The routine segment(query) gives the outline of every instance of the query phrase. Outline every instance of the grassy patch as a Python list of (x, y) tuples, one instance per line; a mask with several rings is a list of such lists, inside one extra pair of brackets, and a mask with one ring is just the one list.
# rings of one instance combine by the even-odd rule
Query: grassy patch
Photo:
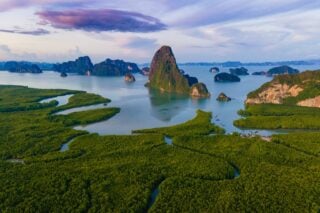
[(61, 123), (66, 126), (84, 125), (101, 121), (106, 120), (112, 117), (116, 114), (120, 112), (120, 108), (104, 108), (100, 109), (97, 109), (71, 113), (67, 115), (53, 115), (50, 120), (52, 121)]
[(173, 137), (173, 136), (182, 135), (208, 135), (212, 133), (220, 134), (224, 134), (224, 129), (212, 123), (211, 124), (212, 115), (211, 113), (198, 110), (197, 112), (197, 116), (193, 119), (182, 124), (177, 125), (169, 127), (159, 128), (140, 130), (136, 130), (132, 132), (135, 133), (146, 133), (150, 134), (151, 133), (162, 134), (167, 135)]

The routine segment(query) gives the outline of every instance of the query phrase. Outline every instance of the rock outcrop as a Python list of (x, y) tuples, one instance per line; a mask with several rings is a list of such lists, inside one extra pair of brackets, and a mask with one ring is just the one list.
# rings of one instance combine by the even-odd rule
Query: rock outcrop
[(281, 67), (276, 67), (269, 70), (267, 73), (268, 76), (278, 75), (287, 74), (298, 74), (299, 72), (299, 70), (291, 68), (292, 67), (286, 66), (279, 66)]
[(167, 46), (163, 46), (156, 52), (153, 58), (151, 65), (149, 77), (149, 86), (152, 88), (160, 89), (160, 90), (168, 92), (185, 93), (189, 93), (190, 88), (189, 86), (188, 79), (183, 76), (180, 71), (177, 65), (176, 60), (173, 53), (171, 48)]
[(276, 104), (280, 104), (295, 105), (309, 107), (320, 107), (320, 70), (318, 71), (306, 71), (299, 74), (291, 75), (278, 75), (274, 76), (273, 80), (263, 85), (258, 89), (248, 94), (246, 104), (263, 104), (267, 103)]
[(257, 72), (253, 72), (252, 75), (256, 75), (259, 76), (264, 75), (262, 76), (267, 75), (267, 72), (263, 71), (259, 71)]
[(136, 81), (135, 77), (133, 77), (135, 76), (130, 73), (127, 73), (125, 76), (125, 82), (131, 83)]
[(227, 102), (231, 101), (231, 98), (229, 97), (224, 93), (220, 93), (216, 100), (220, 102)]
[(192, 86), (190, 91), (190, 95), (195, 98), (206, 98), (210, 97), (210, 94), (205, 84), (201, 83), (197, 83)]
[(9, 72), (24, 73), (32, 73), (37, 74), (42, 73), (42, 71), (38, 66), (38, 65), (30, 63), (23, 62), (9, 61), (4, 64), (4, 70), (8, 70)]
[(82, 75), (106, 76), (124, 76), (128, 73), (137, 73), (141, 72), (141, 71), (135, 63), (126, 62), (122, 60), (115, 60), (107, 59), (104, 61), (100, 63), (93, 65), (90, 58), (87, 56), (83, 56), (85, 57), (80, 57), (74, 61), (65, 62), (61, 64), (55, 64), (53, 68), (54, 71), (57, 71), (61, 73), (76, 73)]
[(227, 73), (221, 73), (217, 74), (214, 78), (215, 82), (240, 82), (241, 80), (238, 76)]
[(68, 76), (67, 73), (63, 72), (59, 75), (62, 77), (67, 77)]
[(62, 72), (67, 73), (76, 73), (81, 75), (85, 75), (89, 72), (91, 73), (93, 69), (93, 65), (89, 57), (87, 56), (83, 56), (85, 57), (80, 57), (74, 61), (71, 61), (65, 62), (61, 64), (56, 64), (53, 66), (53, 70), (62, 73)]
[(186, 75), (183, 76), (187, 79), (187, 80), (190, 87), (195, 84), (199, 83), (197, 78), (195, 77), (190, 76), (186, 74)]
[(212, 73), (219, 73), (220, 71), (221, 70), (217, 67), (214, 67), (210, 68), (209, 72)]
[(137, 64), (129, 62), (126, 62), (122, 60), (116, 60), (106, 59), (106, 60), (100, 63), (94, 65), (93, 70), (91, 74), (97, 76), (124, 76), (128, 73), (137, 73), (141, 72), (141, 71), (137, 65)]
[(309, 107), (315, 107), (320, 108), (320, 96), (316, 96), (318, 97), (311, 98), (301, 101), (300, 100), (297, 104), (298, 106)]
[(233, 68), (229, 69), (230, 74), (235, 75), (249, 75), (248, 71), (249, 70), (243, 67), (239, 68)]
[(151, 88), (166, 92), (170, 92), (182, 94), (189, 94), (193, 96), (202, 97), (208, 97), (208, 91), (205, 85), (201, 83), (199, 83), (197, 78), (189, 76), (184, 74), (184, 71), (180, 70), (177, 64), (173, 53), (171, 47), (167, 46), (163, 46), (156, 52), (153, 58), (150, 69), (149, 78), (149, 83), (146, 85)]
[(268, 87), (259, 93), (253, 98), (249, 98), (246, 100), (246, 104), (259, 104), (268, 103), (277, 104), (281, 104), (283, 103), (283, 99), (290, 97), (294, 97), (298, 96), (301, 91), (303, 91), (303, 89), (297, 85), (290, 86), (287, 84), (274, 83), (276, 84), (272, 84)]
[(141, 74), (145, 76), (149, 76), (150, 70), (150, 68), (149, 67), (145, 67), (141, 69)]

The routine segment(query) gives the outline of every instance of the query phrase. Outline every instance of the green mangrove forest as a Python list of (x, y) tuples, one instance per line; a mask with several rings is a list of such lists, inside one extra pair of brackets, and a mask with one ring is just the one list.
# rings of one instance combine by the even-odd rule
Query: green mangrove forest
[[(35, 89), (18, 86), (0, 86), (0, 212), (180, 212), (320, 212), (320, 132), (301, 132), (273, 136), (271, 141), (265, 141), (260, 136), (248, 137), (236, 133), (229, 135), (220, 127), (212, 123), (212, 112), (198, 111), (195, 118), (185, 123), (170, 127), (141, 130), (134, 130), (132, 135), (114, 135), (102, 136), (82, 131), (74, 130), (74, 126), (93, 123), (99, 121), (108, 120), (122, 109), (109, 107), (98, 109), (72, 113), (65, 115), (55, 113), (77, 107), (98, 104), (108, 104), (110, 100), (94, 94), (90, 94), (80, 91)], [(273, 127), (275, 123), (283, 128), (320, 129), (320, 110), (311, 108), (284, 106), (248, 106), (245, 110), (240, 112), (245, 118), (234, 123), (239, 126), (261, 128)], [(73, 94), (68, 103), (60, 107), (56, 101), (40, 104), (40, 100), (68, 94)], [(62, 152), (61, 147), (72, 140), (69, 149)], [(170, 137), (174, 142), (170, 145), (165, 142), (165, 137)], [(275, 122), (267, 117), (280, 116), (279, 121)], [(299, 121), (303, 118), (303, 122), (292, 122), (294, 118)], [(158, 195), (152, 199), (156, 189)]]

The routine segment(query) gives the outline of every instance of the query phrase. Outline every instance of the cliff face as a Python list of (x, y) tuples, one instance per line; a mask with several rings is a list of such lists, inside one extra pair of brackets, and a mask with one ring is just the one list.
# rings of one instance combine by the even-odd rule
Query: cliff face
[(165, 92), (171, 92), (183, 94), (188, 94), (193, 97), (205, 98), (211, 96), (205, 84), (199, 83), (197, 78), (189, 76), (184, 74), (184, 71), (180, 70), (177, 65), (176, 60), (173, 53), (171, 48), (168, 46), (163, 46), (156, 52), (153, 58), (151, 65), (149, 76), (149, 81), (148, 86), (151, 88), (158, 89)]
[(267, 103), (276, 104), (280, 104), (295, 105), (309, 107), (316, 107), (320, 108), (320, 71), (307, 71), (302, 73), (293, 75), (279, 75), (275, 77), (271, 82), (267, 83), (262, 86), (257, 90), (253, 92), (249, 93), (246, 104), (263, 104)]
[(159, 89), (163, 91), (169, 92), (184, 93), (184, 94), (189, 93), (190, 89), (189, 83), (187, 78), (183, 76), (178, 67), (173, 53), (171, 48), (167, 46), (163, 46), (156, 52), (153, 58), (151, 65), (149, 76), (149, 87)]
[(278, 83), (280, 84), (273, 84), (269, 87), (258, 94), (257, 97), (253, 98), (249, 98), (246, 100), (246, 104), (260, 104), (267, 103), (278, 104), (282, 104), (283, 100), (284, 99), (288, 97), (294, 97), (298, 96), (301, 91), (303, 91), (304, 90), (297, 85), (291, 86), (290, 86), (286, 84), (282, 84)]
[(320, 96), (318, 96), (314, 98), (311, 98), (301, 101), (297, 103), (298, 106), (311, 107), (316, 107), (320, 108)]

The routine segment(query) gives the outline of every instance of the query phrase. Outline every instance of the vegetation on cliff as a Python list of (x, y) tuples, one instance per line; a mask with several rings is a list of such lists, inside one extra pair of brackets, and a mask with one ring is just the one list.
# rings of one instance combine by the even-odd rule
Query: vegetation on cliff
[[(320, 71), (308, 71), (299, 74), (291, 75), (283, 75), (275, 76), (273, 80), (265, 84), (254, 92), (249, 93), (246, 103), (256, 103), (254, 104), (247, 104), (245, 110), (241, 110), (239, 113), (246, 117), (234, 122), (236, 126), (244, 128), (269, 129), (309, 129), (316, 130), (320, 129), (320, 106), (315, 102), (308, 107), (298, 106), (301, 101), (320, 96), (320, 86), (319, 82), (320, 78)], [(277, 103), (275, 104), (269, 104), (271, 103)]]
[(258, 89), (248, 94), (246, 102), (255, 103), (273, 103), (276, 97), (278, 99), (277, 103), (281, 103), (287, 105), (297, 105), (299, 102), (307, 99), (316, 97), (320, 95), (320, 71), (307, 71), (299, 74), (289, 75), (281, 75), (275, 76), (273, 80), (263, 85)]
[(189, 93), (190, 87), (188, 81), (188, 79), (183, 76), (178, 67), (172, 49), (168, 46), (163, 46), (156, 52), (153, 58), (150, 69), (149, 78), (149, 87), (152, 88), (159, 89), (163, 91), (180, 93), (184, 94)]
[(147, 85), (151, 88), (160, 90), (164, 92), (170, 92), (184, 94), (188, 94), (192, 95), (195, 88), (201, 93), (196, 96), (198, 97), (208, 97), (208, 91), (203, 83), (199, 84), (197, 78), (192, 77), (188, 75), (184, 75), (184, 73), (179, 69), (175, 58), (171, 48), (168, 46), (163, 46), (156, 52), (153, 58), (150, 69), (149, 78), (149, 82)]

